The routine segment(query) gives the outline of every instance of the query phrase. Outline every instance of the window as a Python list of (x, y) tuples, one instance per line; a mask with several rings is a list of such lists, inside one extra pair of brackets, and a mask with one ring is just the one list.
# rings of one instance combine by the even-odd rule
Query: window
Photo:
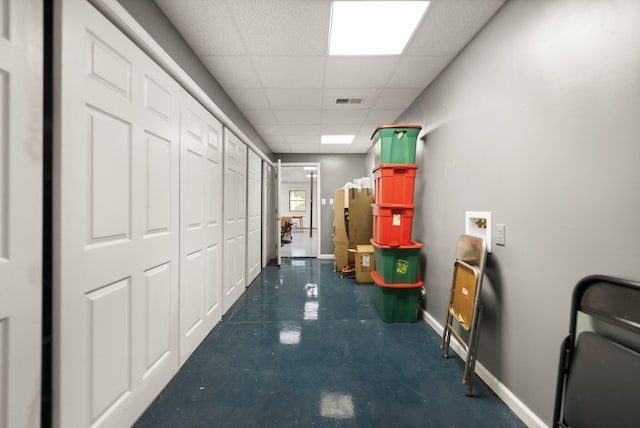
[(306, 211), (306, 191), (302, 190), (289, 190), (289, 211)]

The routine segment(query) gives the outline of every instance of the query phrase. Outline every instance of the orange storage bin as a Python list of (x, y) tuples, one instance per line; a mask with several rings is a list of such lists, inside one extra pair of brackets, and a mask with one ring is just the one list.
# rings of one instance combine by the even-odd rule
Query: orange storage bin
[(411, 204), (376, 204), (372, 204), (373, 224), (373, 240), (377, 243), (382, 245), (397, 246), (403, 246), (412, 245), (412, 241), (411, 237), (412, 231), (412, 222), (415, 205)]
[(414, 196), (414, 188), (417, 166), (416, 164), (379, 164), (373, 171), (375, 183), (375, 196), (374, 201), (378, 204), (412, 204)]

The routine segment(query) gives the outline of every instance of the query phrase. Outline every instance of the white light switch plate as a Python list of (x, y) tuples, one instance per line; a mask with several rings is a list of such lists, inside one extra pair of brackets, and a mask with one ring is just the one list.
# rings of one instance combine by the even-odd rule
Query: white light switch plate
[(505, 246), (506, 244), (506, 238), (505, 236), (506, 228), (505, 224), (496, 224), (496, 245)]

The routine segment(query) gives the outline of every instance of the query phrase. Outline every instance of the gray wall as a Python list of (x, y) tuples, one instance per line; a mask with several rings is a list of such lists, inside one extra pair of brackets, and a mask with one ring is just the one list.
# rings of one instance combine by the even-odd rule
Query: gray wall
[(494, 223), (506, 223), (506, 247), (495, 246), (488, 262), (482, 298), (485, 309), (480, 340), (479, 361), (545, 422), (551, 422), (560, 341), (568, 332), (571, 292), (576, 282), (587, 274), (600, 273), (640, 280), (640, 222), (638, 216), (640, 205), (640, 1), (587, 1), (569, 0), (537, 1), (509, 1), (474, 40), (396, 122), (425, 125), (426, 139), (418, 143), (418, 169), (414, 237), (425, 244), (427, 312), (443, 324), (449, 295), (456, 238), (464, 232), (464, 210), (492, 211)]
[(321, 198), (327, 199), (327, 204), (321, 207), (321, 254), (333, 254), (333, 205), (329, 205), (329, 199), (333, 199), (335, 195), (335, 190), (342, 187), (346, 182), (364, 176), (371, 176), (370, 172), (366, 168), (366, 156), (363, 154), (275, 154), (275, 158), (281, 159), (283, 163), (290, 162), (320, 162)]
[(263, 180), (262, 184), (263, 188), (262, 193), (263, 215), (263, 238), (266, 242), (263, 241), (263, 268), (272, 260), (276, 258), (277, 248), (280, 244), (279, 234), (276, 233), (276, 229), (274, 225), (277, 210), (275, 204), (276, 200), (275, 189), (275, 168), (262, 161)]
[(117, 0), (154, 39), (183, 69), (233, 122), (251, 141), (259, 150), (272, 159), (272, 153), (270, 149), (222, 88), (173, 26), (153, 0)]

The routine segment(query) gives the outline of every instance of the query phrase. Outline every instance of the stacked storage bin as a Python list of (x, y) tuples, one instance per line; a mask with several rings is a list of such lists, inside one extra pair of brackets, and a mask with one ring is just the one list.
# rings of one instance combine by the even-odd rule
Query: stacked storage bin
[(374, 170), (375, 189), (374, 204), (372, 204), (373, 224), (372, 242), (375, 253), (375, 271), (371, 275), (376, 285), (376, 306), (383, 320), (387, 322), (415, 322), (417, 318), (417, 308), (421, 292), (422, 282), (418, 280), (418, 260), (422, 244), (412, 241), (412, 227), (414, 208), (414, 188), (417, 166), (415, 162), (416, 141), (421, 128), (419, 125), (383, 125), (377, 127), (372, 137), (376, 166)]

